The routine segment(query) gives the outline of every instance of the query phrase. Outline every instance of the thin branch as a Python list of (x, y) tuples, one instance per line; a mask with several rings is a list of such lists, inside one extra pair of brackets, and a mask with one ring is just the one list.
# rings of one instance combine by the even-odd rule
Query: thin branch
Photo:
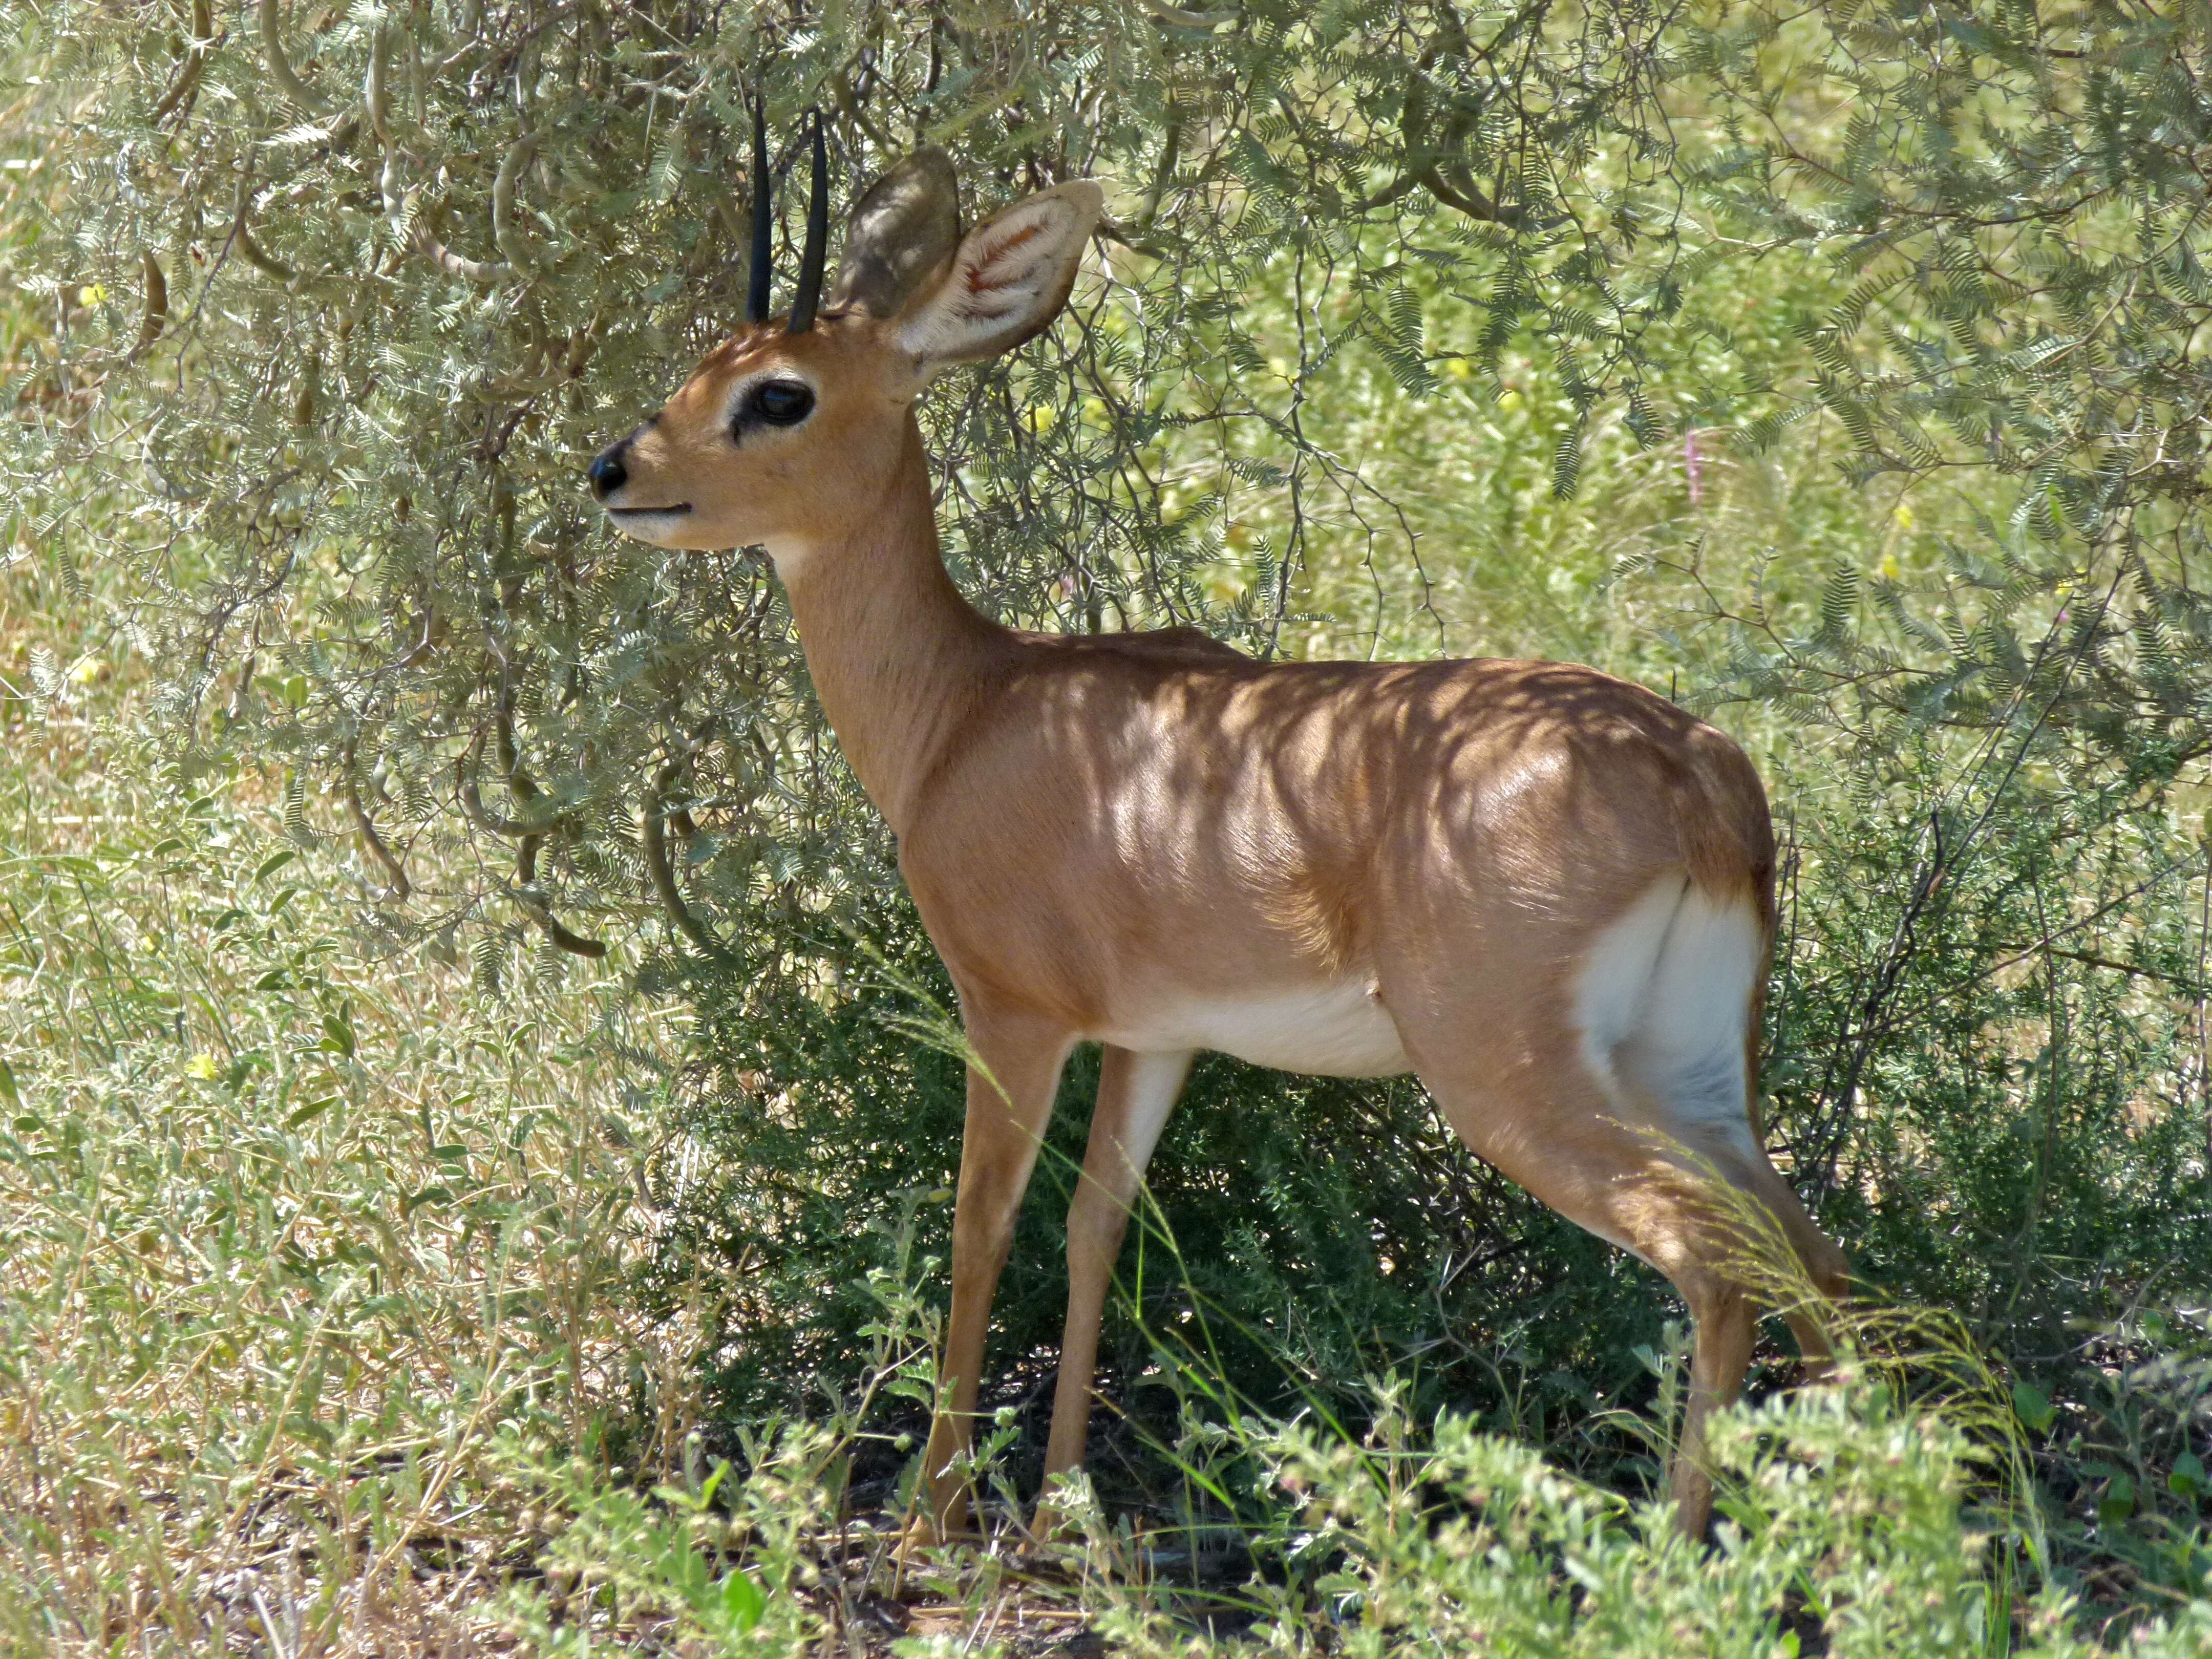
[(310, 116), (317, 112), (317, 104), (295, 74), (282, 46), (279, 0), (258, 0), (258, 26), (270, 76), (283, 96)]
[(678, 930), (710, 955), (727, 959), (732, 953), (690, 908), (682, 894), (669, 859), (665, 836), (665, 792), (678, 774), (682, 763), (678, 759), (663, 767), (648, 787), (643, 804), (641, 841), (650, 877), (664, 910)]
[(868, 116), (859, 96), (855, 94), (846, 70), (841, 68), (828, 76), (827, 84), (838, 109), (863, 132), (878, 149), (887, 155), (897, 154), (899, 147), (890, 133)]
[(402, 902), (412, 896), (412, 885), (402, 863), (380, 834), (361, 799), (356, 772), (356, 756), (350, 744), (344, 756), (345, 798), (353, 819), (365, 847), (390, 877), (390, 896)]
[(386, 85), (386, 29), (380, 27), (373, 38), (364, 82), (364, 100), (372, 128), (380, 144), (384, 159), (378, 185), (386, 216), (396, 235), (443, 272), (482, 286), (493, 286), (511, 277), (514, 268), (502, 262), (473, 261), (446, 246), (416, 215), (416, 191), (403, 185), (399, 150), (391, 134), (388, 94)]
[(1456, 188), (1444, 181), (1439, 167), (1432, 162), (1419, 176), (1419, 181), (1439, 202), (1480, 222), (1504, 222), (1498, 208), (1462, 170), (1462, 187)]
[(179, 107), (189, 108), (204, 73), (208, 57), (216, 41), (210, 0), (192, 0), (192, 39), (187, 43), (186, 59), (174, 82), (149, 113), (149, 124), (157, 125)]
[(1180, 155), (1184, 128), (1182, 116), (1178, 109), (1169, 119), (1163, 140), (1161, 151), (1135, 221), (1134, 230), (1139, 236), (1149, 236)]
[(514, 200), (520, 173), (535, 151), (540, 134), (534, 131), (524, 134), (503, 157), (495, 178), (492, 197), (493, 232), (495, 243), (507, 259), (518, 268), (526, 264), (526, 246), (514, 225)]
[(553, 914), (544, 896), (537, 890), (537, 858), (541, 839), (534, 836), (524, 838), (518, 854), (517, 883), (511, 894), (517, 903), (544, 933), (552, 945), (566, 952), (591, 959), (604, 959), (609, 950), (605, 941), (580, 935), (565, 927)]
[(250, 234), (249, 216), (254, 193), (251, 173), (240, 176), (237, 189), (232, 235), (234, 244), (249, 264), (283, 284), (289, 285), (298, 278), (296, 270), (263, 250)]
[(1208, 31), (1241, 21), (1241, 15), (1237, 11), (1198, 12), (1164, 3), (1164, 0), (1140, 0), (1144, 9), (1156, 21), (1173, 27)]
[(140, 332), (127, 360), (135, 362), (155, 343), (167, 325), (168, 311), (167, 283), (161, 265), (150, 248), (141, 252), (146, 296)]
[[(556, 831), (571, 814), (566, 808), (548, 808), (514, 819), (490, 811), (482, 801), (477, 774), (481, 758), (482, 739), (480, 735), (464, 757), (456, 762), (458, 791), (464, 812), (480, 829), (510, 840), (543, 836)], [(536, 799), (534, 788), (527, 800)]]

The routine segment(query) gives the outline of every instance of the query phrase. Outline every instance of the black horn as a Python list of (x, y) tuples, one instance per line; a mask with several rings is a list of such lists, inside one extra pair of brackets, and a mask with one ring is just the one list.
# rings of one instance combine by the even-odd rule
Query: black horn
[(812, 112), (811, 191), (800, 271), (786, 331), (794, 334), (810, 330), (814, 323), (824, 273), (828, 215), (827, 161), (823, 118), (818, 109)]
[(754, 194), (750, 281), (746, 313), (748, 322), (759, 323), (768, 320), (771, 299), (772, 189), (768, 161), (765, 125), (765, 96), (755, 103), (753, 140)]

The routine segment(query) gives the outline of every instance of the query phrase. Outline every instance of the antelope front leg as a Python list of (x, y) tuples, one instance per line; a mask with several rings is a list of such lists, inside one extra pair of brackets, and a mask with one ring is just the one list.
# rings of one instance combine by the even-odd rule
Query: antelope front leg
[(1082, 1175), (1066, 1219), (1069, 1297), (1045, 1468), (1046, 1494), (1041, 1500), (1035, 1528), (1041, 1536), (1057, 1529), (1059, 1519), (1049, 1492), (1054, 1476), (1079, 1468), (1084, 1463), (1103, 1308), (1133, 1203), (1160, 1133), (1187, 1078), (1194, 1056), (1192, 1051), (1142, 1054), (1109, 1046), (1103, 1052), (1098, 1093)]
[(933, 1542), (966, 1529), (969, 1486), (957, 1460), (969, 1447), (993, 1297), (1010, 1247), (1015, 1218), (1032, 1171), (1071, 1038), (1064, 1030), (1036, 1020), (971, 1014), (966, 1022), (969, 1039), (986, 1070), (971, 1066), (953, 1231), (951, 1303), (939, 1375), (939, 1408), (927, 1449), (927, 1509), (920, 1528), (924, 1539)]

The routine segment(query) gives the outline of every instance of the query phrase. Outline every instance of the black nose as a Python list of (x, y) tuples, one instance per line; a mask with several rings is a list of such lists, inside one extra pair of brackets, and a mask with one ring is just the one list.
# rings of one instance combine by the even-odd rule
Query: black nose
[(628, 444), (625, 441), (607, 449), (596, 457), (588, 468), (587, 476), (596, 496), (602, 501), (621, 489), (627, 481), (627, 471), (621, 455)]

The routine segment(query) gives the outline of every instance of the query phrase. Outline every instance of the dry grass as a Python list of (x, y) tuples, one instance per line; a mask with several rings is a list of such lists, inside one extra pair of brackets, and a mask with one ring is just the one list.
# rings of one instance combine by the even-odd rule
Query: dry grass
[[(718, 1645), (673, 1595), (670, 1551), (748, 1561), (780, 1591), (762, 1638), (878, 1654), (914, 1638), (956, 1651), (1093, 1652), (1073, 1585), (994, 1547), (902, 1573), (890, 1558), (890, 1526), (837, 1516), (830, 1470), (851, 1450), (851, 1422), (769, 1453), (709, 1511), (642, 1496), (654, 1478), (700, 1489), (690, 1318), (647, 1314), (636, 1285), (655, 1227), (641, 1177), (686, 1013), (640, 999), (621, 960), (591, 965), (511, 945), (487, 966), (434, 948), (378, 955), (371, 872), (346, 840), (290, 835), (281, 779), (226, 772), (191, 779), (136, 736), (143, 672), (102, 596), (19, 538), (0, 594), (0, 1653), (450, 1656), (528, 1650), (711, 1652)], [(927, 1351), (926, 1312), (909, 1304), (885, 1368)], [(327, 831), (341, 817), (307, 802), (305, 820)]]
[(254, 777), (185, 778), (131, 742), (135, 677), (121, 636), (79, 582), (20, 548), (0, 586), (0, 672), (9, 683), (0, 813), (0, 1643), (22, 1652), (465, 1652), (498, 1637), (484, 1598), (533, 1552), (520, 1469), (538, 1455), (659, 1457), (688, 1428), (678, 1330), (644, 1322), (617, 1292), (650, 1226), (634, 1195), (652, 1053), (672, 1037), (669, 1015), (625, 994), (617, 969), (556, 985), (518, 949), (502, 963), (514, 994), (487, 990), (459, 963), (366, 953), (351, 848), (289, 841)]

